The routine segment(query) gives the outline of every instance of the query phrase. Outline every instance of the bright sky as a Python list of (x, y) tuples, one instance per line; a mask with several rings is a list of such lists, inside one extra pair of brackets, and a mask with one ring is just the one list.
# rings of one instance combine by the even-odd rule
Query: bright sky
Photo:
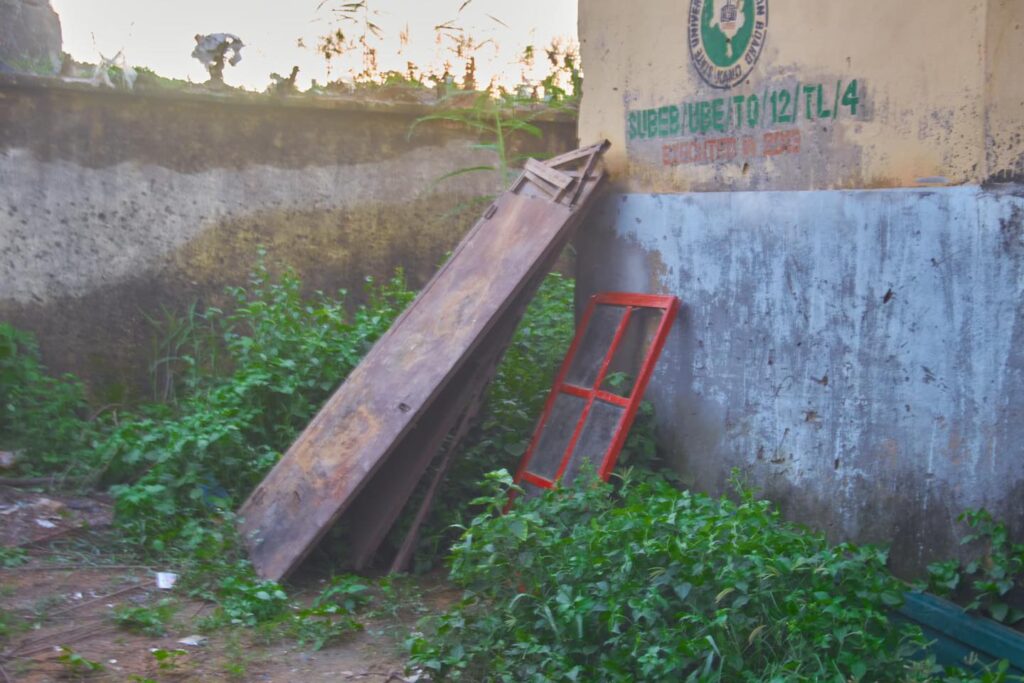
[[(65, 51), (80, 61), (98, 62), (98, 51), (110, 58), (122, 48), (130, 65), (149, 67), (161, 75), (203, 82), (208, 76), (198, 61), (190, 57), (196, 33), (230, 32), (239, 36), (246, 45), (239, 65), (225, 68), (225, 82), (261, 91), (269, 84), (271, 71), (286, 75), (294, 64), (300, 67), (299, 84), (305, 88), (313, 77), (321, 83), (328, 81), (327, 61), (315, 50), (320, 38), (340, 24), (332, 10), (351, 0), (326, 0), (318, 11), (318, 0), (51, 0), (61, 19)], [(543, 49), (554, 38), (575, 40), (577, 0), (471, 0), (460, 13), (464, 0), (369, 0), (373, 21), (385, 33), (377, 51), (380, 70), (404, 70), (409, 59), (421, 67), (443, 64), (451, 42), (437, 43), (434, 26), (451, 20), (479, 42), (492, 41), (477, 51), (478, 81), (484, 85), (493, 74), (500, 74), (508, 84), (518, 82), (521, 69), (516, 60), (528, 44), (537, 47), (536, 71), (541, 77), (547, 73)], [(355, 54), (352, 60), (334, 68), (330, 78), (348, 78), (348, 67), (362, 63)], [(399, 34), (408, 27), (409, 40), (405, 48), (400, 45)], [(347, 35), (357, 35), (362, 30), (341, 24)], [(461, 64), (453, 70), (461, 78)]]

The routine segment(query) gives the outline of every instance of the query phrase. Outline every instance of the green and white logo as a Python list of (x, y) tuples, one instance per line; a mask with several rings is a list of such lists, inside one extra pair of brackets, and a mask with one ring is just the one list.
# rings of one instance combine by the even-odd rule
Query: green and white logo
[(768, 0), (691, 0), (688, 22), (688, 40), (690, 52), (695, 66), (702, 79), (714, 88), (730, 88), (743, 81), (756, 63), (764, 47), (768, 24)]

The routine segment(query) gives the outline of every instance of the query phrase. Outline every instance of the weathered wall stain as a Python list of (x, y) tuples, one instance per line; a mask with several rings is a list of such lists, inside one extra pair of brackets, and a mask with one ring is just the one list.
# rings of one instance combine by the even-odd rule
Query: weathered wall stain
[(659, 434), (686, 481), (703, 490), (722, 491), (731, 466), (739, 467), (792, 517), (827, 530), (832, 537), (893, 543), (895, 568), (907, 574), (932, 559), (956, 551), (953, 518), (965, 507), (985, 506), (1024, 532), (1024, 512), (1012, 492), (1024, 479), (1024, 253), (1003, 243), (1024, 210), (1024, 198), (970, 188), (938, 190), (710, 193), (678, 195), (621, 195), (610, 198), (588, 232), (578, 240), (580, 300), (598, 290), (617, 289), (675, 293), (684, 301), (681, 317), (664, 351), (649, 392), (659, 417)]
[(1024, 479), (1021, 431), (1024, 258), (1024, 78), (1024, 4), (1016, 0), (867, 0), (827, 3), (769, 0), (714, 4), (699, 0), (650, 0), (643, 13), (615, 0), (593, 0), (580, 9), (580, 41), (588, 78), (580, 117), (581, 138), (608, 137), (614, 146), (606, 158), (618, 191), (591, 232), (579, 240), (580, 297), (593, 290), (619, 288), (676, 293), (684, 302), (681, 319), (649, 390), (657, 405), (662, 443), (674, 457), (686, 482), (699, 490), (722, 491), (731, 466), (741, 467), (791, 517), (827, 529), (832, 538), (891, 542), (896, 569), (906, 573), (955, 550), (956, 515), (966, 507), (986, 506), (1024, 535), (1024, 514), (1018, 502)]
[[(422, 284), (479, 213), (472, 199), (496, 191), (494, 174), (469, 174), (437, 184), (437, 178), (452, 170), (488, 162), (487, 154), (470, 148), (475, 138), (454, 126), (420, 126), (410, 135), (412, 121), (430, 110), (413, 107), (395, 111), (318, 101), (172, 95), (137, 95), (58, 86), (46, 80), (0, 82), (0, 318), (39, 334), (46, 362), (56, 371), (73, 371), (85, 377), (98, 395), (144, 390), (151, 332), (143, 316), (164, 306), (181, 307), (191, 301), (221, 302), (224, 284), (242, 284), (261, 244), (268, 248), (270, 261), (294, 265), (310, 289), (348, 289), (357, 300), (361, 295), (364, 276), (387, 277), (396, 266), (404, 266), (414, 286)], [(514, 139), (512, 153), (550, 154), (575, 147), (573, 122), (545, 122), (543, 139)]]

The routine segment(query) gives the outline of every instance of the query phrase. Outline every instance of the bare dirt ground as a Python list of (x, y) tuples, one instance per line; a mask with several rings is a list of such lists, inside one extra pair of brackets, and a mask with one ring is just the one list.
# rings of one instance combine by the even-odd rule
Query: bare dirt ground
[[(317, 650), (308, 644), (302, 646), (282, 629), (229, 627), (203, 632), (202, 621), (216, 606), (187, 596), (184, 591), (158, 589), (155, 571), (175, 571), (175, 567), (154, 567), (115, 563), (124, 561), (105, 552), (105, 543), (113, 545), (110, 531), (73, 529), (69, 534), (21, 545), (27, 552), (27, 562), (11, 567), (0, 567), (0, 683), (11, 681), (297, 681), (416, 681), (418, 676), (406, 673), (402, 642), (419, 618), (450, 603), (456, 593), (439, 575), (420, 578), (406, 577), (396, 580), (386, 595), (374, 588), (374, 599), (357, 616), (365, 628)], [(165, 600), (174, 606), (163, 637), (129, 632), (115, 624), (114, 612), (124, 606), (154, 606)], [(310, 575), (286, 586), (290, 598), (305, 605), (324, 588), (322, 576)], [(57, 504), (35, 505), (26, 499), (18, 515), (53, 512)], [(179, 640), (196, 635), (206, 640), (200, 645), (181, 644)], [(60, 512), (50, 515), (60, 525)]]
[[(366, 629), (315, 652), (309, 645), (303, 648), (285, 635), (238, 626), (204, 634), (197, 626), (212, 605), (181, 597), (176, 599), (176, 612), (163, 638), (131, 633), (117, 627), (111, 616), (119, 605), (153, 605), (175, 593), (157, 589), (153, 572), (145, 568), (126, 566), (66, 568), (34, 557), (28, 565), (0, 570), (0, 608), (8, 614), (11, 635), (0, 643), (4, 648), (0, 662), (9, 681), (49, 681), (85, 679), (99, 681), (151, 680), (158, 681), (391, 681), (415, 680), (415, 676), (405, 676), (402, 640), (428, 606), (411, 604), (395, 605), (392, 613), (370, 607), (371, 617), (362, 619)], [(444, 601), (447, 589), (421, 581), (428, 602)], [(104, 667), (88, 674), (65, 656), (69, 652)], [(174, 664), (161, 668), (152, 651), (185, 651), (172, 657)], [(177, 642), (196, 633), (207, 639), (202, 646), (188, 646)], [(290, 585), (290, 593), (302, 599), (301, 591)]]

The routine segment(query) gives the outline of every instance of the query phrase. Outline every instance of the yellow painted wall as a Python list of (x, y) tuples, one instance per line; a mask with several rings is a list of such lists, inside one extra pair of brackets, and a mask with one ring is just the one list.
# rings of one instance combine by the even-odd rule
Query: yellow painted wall
[(988, 11), (985, 72), (986, 102), (985, 120), (986, 170), (988, 175), (996, 179), (1021, 181), (1024, 176), (1024, 85), (1024, 0), (990, 0)]
[[(670, 191), (900, 187), (977, 183), (993, 178), (1020, 181), (1024, 167), (1024, 0), (828, 0), (745, 0), (753, 4), (765, 1), (767, 17), (764, 45), (745, 80), (730, 88), (713, 88), (699, 76), (688, 42), (688, 17), (692, 2), (712, 1), (715, 13), (726, 0), (646, 0), (640, 4), (612, 0), (580, 1), (580, 37), (586, 76), (579, 134), (583, 143), (606, 136), (614, 144), (607, 162), (621, 184), (631, 191)], [(630, 137), (630, 112), (656, 134), (650, 139), (635, 124)], [(676, 129), (672, 116), (679, 116), (681, 130)]]

